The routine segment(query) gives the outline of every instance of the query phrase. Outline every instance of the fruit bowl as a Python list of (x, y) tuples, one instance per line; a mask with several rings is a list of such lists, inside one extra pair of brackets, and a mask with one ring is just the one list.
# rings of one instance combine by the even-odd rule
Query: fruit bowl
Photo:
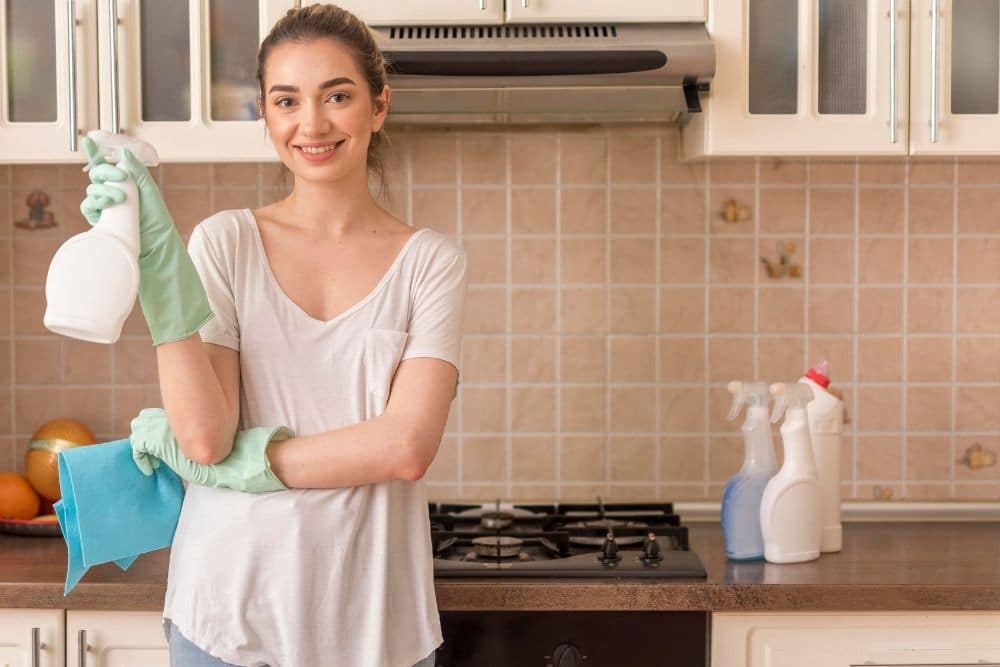
[(61, 533), (58, 521), (54, 515), (47, 515), (30, 519), (8, 519), (0, 518), (0, 533), (4, 533), (25, 536), (60, 536)]

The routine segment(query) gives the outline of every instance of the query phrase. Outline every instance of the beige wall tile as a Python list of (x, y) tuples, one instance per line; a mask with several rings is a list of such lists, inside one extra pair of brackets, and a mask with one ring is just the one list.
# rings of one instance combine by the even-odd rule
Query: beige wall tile
[(563, 189), (561, 197), (560, 230), (563, 234), (604, 234), (608, 218), (605, 201), (605, 191), (603, 187), (598, 189), (594, 188), (581, 188)]
[(609, 431), (617, 433), (646, 432), (655, 432), (655, 417), (656, 399), (655, 392), (652, 387), (627, 387), (612, 385), (610, 389), (610, 408)]
[(680, 185), (703, 184), (707, 182), (708, 161), (697, 162), (693, 161), (685, 162), (680, 162), (680, 140), (676, 129), (670, 128), (664, 128), (661, 138), (661, 182), (666, 185)]
[(561, 274), (560, 278), (562, 284), (584, 283), (604, 283), (607, 274), (606, 257), (608, 250), (608, 241), (603, 238), (563, 238), (561, 242)]
[(628, 481), (632, 482), (653, 481), (656, 473), (655, 458), (655, 439), (651, 436), (612, 436), (609, 441), (610, 447), (610, 467), (611, 479), (615, 481)]
[(511, 429), (516, 432), (555, 432), (556, 401), (556, 391), (554, 386), (539, 386), (537, 387), (512, 387), (511, 392)]
[(961, 233), (992, 233), (996, 231), (996, 218), (995, 213), (1000, 207), (1000, 188), (966, 188), (958, 187), (957, 229)]
[(607, 377), (605, 370), (606, 348), (607, 343), (604, 337), (579, 337), (563, 335), (560, 341), (560, 381), (568, 383), (604, 383)]
[(511, 371), (512, 381), (517, 383), (526, 382), (534, 383), (541, 382), (547, 383), (556, 381), (556, 347), (559, 341), (556, 336), (514, 337), (511, 342)]
[(612, 237), (610, 245), (610, 278), (612, 283), (656, 283), (656, 246), (652, 238), (647, 239), (639, 238), (618, 238)]
[(665, 287), (660, 289), (660, 329), (662, 333), (681, 333), (700, 332), (705, 330), (705, 313), (706, 291), (703, 287)]
[(910, 283), (951, 283), (953, 276), (953, 244), (951, 238), (909, 238), (908, 265), (908, 279)]
[(941, 333), (951, 331), (952, 313), (953, 305), (952, 292), (951, 288), (933, 288), (913, 287), (908, 290), (908, 331), (914, 333)]
[(853, 188), (810, 188), (808, 192), (810, 233), (845, 234), (854, 232), (856, 215), (855, 192)]
[(805, 230), (806, 206), (806, 190), (802, 188), (771, 188), (761, 187), (760, 192), (760, 233), (789, 234), (802, 234)]
[(198, 189), (208, 189), (211, 182), (212, 165), (203, 163), (165, 163), (150, 171), (161, 188), (186, 187)]
[[(457, 438), (450, 436), (444, 436), (434, 458), (423, 479), (428, 483), (440, 481), (452, 481), (460, 478), (457, 464), (458, 458), (458, 449)], [(440, 497), (437, 489), (429, 489), (429, 494)]]
[(62, 337), (61, 342), (61, 355), (62, 377), (63, 381), (70, 384), (107, 384), (111, 382), (112, 346), (85, 342)]
[(14, 312), (13, 329), (14, 335), (31, 334), (44, 334), (48, 333), (43, 324), (43, 320), (46, 304), (43, 287), (18, 288), (13, 288), (13, 308)]
[(462, 400), (461, 404), (463, 428), (464, 432), (489, 432), (493, 433), (505, 431), (507, 426), (506, 409), (507, 403), (506, 390), (502, 388), (463, 386), (462, 391)]
[(907, 380), (914, 382), (949, 382), (951, 378), (952, 358), (952, 341), (950, 337), (942, 336), (933, 337), (909, 337), (906, 342), (907, 350)]
[(507, 261), (507, 239), (467, 237), (463, 239), (463, 247), (467, 256), (467, 275), (469, 283), (491, 284), (506, 283)]
[(656, 311), (655, 304), (656, 288), (634, 287), (612, 287), (610, 291), (609, 312), (609, 324), (608, 331), (614, 333), (651, 334), (655, 333), (655, 317)]
[(666, 436), (661, 438), (660, 467), (660, 478), (664, 480), (699, 482), (705, 478), (705, 441), (703, 437)]
[(757, 343), (758, 371), (756, 377), (766, 379), (784, 379), (790, 381), (801, 376), (805, 369), (804, 350), (804, 343), (801, 337), (784, 336), (778, 337), (760, 337)]
[(555, 310), (556, 296), (555, 289), (525, 287), (525, 288), (511, 288), (511, 331), (519, 333), (547, 333), (556, 331)]
[(612, 233), (656, 235), (656, 191), (654, 187), (615, 187), (611, 189), (611, 214), (610, 221)]
[(861, 158), (859, 162), (859, 182), (863, 185), (900, 185), (904, 183), (905, 173), (905, 162), (901, 160), (891, 160), (887, 161), (875, 159)]
[(800, 286), (790, 286), (786, 288), (763, 287), (759, 290), (758, 305), (759, 310), (758, 323), (758, 331), (764, 333), (798, 333), (804, 331), (805, 319), (805, 290)]
[(465, 436), (463, 443), (462, 470), (462, 480), (481, 482), (498, 482), (506, 480), (508, 472), (507, 459), (507, 447), (504, 436)]
[(603, 288), (570, 287), (562, 289), (561, 294), (560, 331), (566, 333), (603, 333), (606, 329), (606, 306), (607, 290)]
[(858, 431), (899, 431), (902, 427), (901, 407), (902, 403), (902, 389), (900, 385), (871, 387), (861, 386), (858, 390), (858, 404), (857, 427)]
[(62, 371), (60, 361), (60, 342), (55, 336), (44, 339), (15, 340), (14, 353), (17, 360), (14, 380), (18, 384), (55, 384), (62, 381)]
[(859, 382), (901, 382), (903, 378), (902, 364), (903, 360), (903, 337), (871, 337), (862, 336), (858, 338)]
[(520, 133), (510, 135), (511, 177), (512, 184), (554, 184), (556, 180), (556, 145), (555, 136), (541, 133)]
[(483, 288), (472, 285), (468, 287), (466, 300), (463, 326), (466, 333), (501, 333), (509, 330), (506, 321), (506, 290), (501, 288)]
[(50, 261), (63, 240), (59, 238), (45, 238), (15, 237), (13, 243), (14, 258), (13, 265), (13, 272), (14, 284), (20, 286), (34, 285), (39, 286), (44, 285)]
[(560, 388), (561, 421), (558, 428), (563, 432), (594, 432), (603, 431), (606, 425), (605, 388), (566, 386)]
[(755, 251), (753, 239), (733, 239), (711, 238), (709, 244), (709, 280), (713, 283), (748, 283), (753, 281), (754, 270), (759, 263)]
[(427, 227), (445, 234), (454, 235), (457, 230), (457, 222), (456, 191), (452, 188), (440, 188), (436, 189), (415, 189), (412, 194), (412, 205), (413, 211), (411, 224), (417, 228)]
[(990, 159), (984, 160), (965, 158), (959, 158), (958, 163), (958, 183), (968, 185), (1000, 185), (1000, 162)]
[[(710, 191), (709, 212), (709, 231), (711, 235), (749, 235), (754, 233), (754, 219), (757, 213), (755, 189), (751, 187), (725, 186), (713, 186)], [(741, 218), (732, 223), (722, 215), (729, 201), (734, 201), (738, 207), (742, 207), (746, 209)]]
[(754, 325), (754, 290), (750, 288), (735, 288), (713, 287), (708, 290), (709, 306), (709, 320), (708, 329), (710, 333), (748, 333), (753, 331)]
[(982, 238), (970, 239), (960, 238), (957, 245), (958, 267), (958, 282), (963, 283), (1000, 283), (1000, 238)]
[(511, 232), (518, 234), (550, 234), (555, 233), (556, 227), (555, 223), (556, 197), (554, 189), (546, 188), (514, 188), (511, 192)]
[[(898, 288), (865, 288), (858, 289), (858, 331), (874, 333), (894, 333), (902, 331), (903, 322), (902, 313), (903, 290)], [(909, 314), (914, 315), (912, 309)], [(911, 316), (911, 325), (914, 320)]]
[(565, 481), (588, 481), (605, 479), (606, 444), (603, 436), (564, 436), (561, 441), (560, 456), (560, 471), (561, 479)]
[[(233, 189), (215, 188), (212, 195), (211, 206), (205, 206), (206, 211), (201, 219), (196, 219), (188, 215), (182, 221), (174, 219), (180, 231), (182, 227), (189, 233), (199, 223), (210, 215), (213, 210), (226, 210), (247, 208), (254, 209), (258, 207), (260, 197), (257, 189)], [(173, 214), (173, 207), (169, 208)], [(207, 200), (203, 204), (208, 204)]]
[(907, 406), (906, 427), (909, 432), (946, 432), (951, 430), (951, 387), (944, 387), (909, 386), (906, 397)]
[(744, 456), (744, 445), (741, 436), (710, 436), (709, 441), (708, 472), (708, 480), (716, 482), (725, 482), (740, 469)]
[(14, 421), (13, 428), (15, 436), (20, 436), (19, 440), (30, 438), (43, 423), (63, 416), (63, 391), (60, 386), (36, 388), (14, 387)]
[(808, 363), (813, 364), (825, 359), (829, 362), (831, 369), (831, 386), (840, 386), (854, 380), (854, 342), (850, 338), (839, 336), (811, 335), (808, 340), (809, 344)]
[(112, 421), (112, 390), (107, 387), (87, 387), (85, 388), (64, 388), (64, 408), (63, 413), (66, 417), (77, 420), (85, 424), (95, 435), (100, 441), (101, 435), (105, 438), (116, 436)]
[(603, 184), (607, 182), (607, 169), (608, 143), (605, 131), (600, 129), (563, 132), (559, 134), (560, 163), (560, 181), (565, 184)]
[(609, 338), (611, 357), (611, 382), (655, 382), (655, 351), (656, 339), (652, 336), (614, 336)]
[(997, 500), (1000, 496), (1000, 486), (993, 484), (971, 484), (967, 485), (955, 485), (953, 498), (956, 500)]
[(957, 435), (955, 439), (954, 456), (954, 477), (956, 481), (993, 482), (1000, 479), (1000, 466), (995, 465), (990, 467), (972, 468), (964, 460), (968, 455), (970, 448), (980, 448), (992, 451), (995, 454), (1000, 454), (1000, 436), (969, 436)]
[(38, 164), (25, 164), (13, 166), (11, 174), (11, 186), (16, 189), (57, 189), (60, 185), (60, 169), (58, 165)]
[(503, 183), (506, 179), (506, 135), (501, 133), (463, 132), (459, 138), (461, 166), (461, 177), (463, 184), (496, 184)]
[(754, 378), (753, 365), (754, 355), (753, 342), (752, 338), (722, 338), (711, 336), (708, 341), (709, 381), (714, 382), (728, 382), (734, 379)]
[(854, 294), (852, 289), (840, 287), (811, 287), (809, 294), (809, 330), (818, 333), (846, 333), (854, 330)]
[(760, 158), (760, 184), (778, 184), (797, 185), (806, 183), (807, 160), (792, 160), (780, 158)]
[(935, 184), (950, 185), (955, 182), (956, 167), (954, 159), (940, 160), (917, 158), (909, 158), (909, 184)]
[(732, 185), (737, 184), (754, 184), (756, 180), (756, 158), (726, 158), (709, 161), (709, 177), (712, 184)]
[[(500, 337), (478, 337), (464, 336), (462, 344), (462, 383), (494, 383), (506, 381), (506, 344), (504, 339)], [(513, 351), (517, 349), (522, 349), (527, 346), (520, 338), (512, 341), (512, 355), (516, 359), (520, 358)], [(520, 364), (514, 364), (520, 369)]]
[(954, 226), (954, 193), (952, 188), (910, 188), (908, 192), (909, 201), (908, 216), (909, 233), (952, 233)]
[(949, 438), (938, 436), (911, 436), (907, 438), (906, 447), (907, 453), (906, 472), (907, 480), (940, 480), (948, 478), (951, 464), (950, 457), (950, 445)]
[(515, 435), (511, 437), (511, 476), (514, 481), (549, 482), (556, 480), (556, 444), (554, 438), (546, 436), (542, 437)]
[(647, 131), (621, 130), (615, 128), (609, 131), (610, 172), (612, 183), (654, 183), (656, 175), (655, 167), (656, 149), (655, 135)]
[(706, 226), (706, 207), (705, 200), (706, 194), (704, 188), (684, 187), (666, 189), (661, 192), (661, 229), (664, 234), (699, 234), (704, 233)]
[(410, 158), (412, 166), (412, 182), (416, 185), (450, 185), (456, 183), (457, 171), (458, 140), (454, 134), (446, 133), (424, 132), (408, 141)]
[(678, 338), (672, 337), (660, 339), (660, 381), (666, 383), (685, 383), (704, 382), (706, 377), (705, 368), (705, 342), (703, 336)]
[(964, 386), (960, 385), (956, 388), (955, 397), (955, 414), (956, 430), (969, 432), (1000, 431), (1000, 386)]
[(1000, 286), (994, 287), (959, 287), (957, 291), (957, 331), (965, 333), (995, 333), (1000, 331)]
[(956, 365), (956, 381), (961, 382), (1000, 382), (1000, 335), (985, 335), (972, 337), (958, 336), (955, 341)]
[[(506, 234), (506, 221), (507, 201), (506, 194), (503, 189), (481, 189), (463, 188), (461, 194), (462, 198), (461, 209), (463, 235), (470, 234)], [(426, 203), (422, 202), (421, 205), (427, 207)], [(414, 200), (414, 208), (418, 204)]]
[(527, 283), (554, 283), (556, 275), (556, 241), (552, 239), (515, 238), (510, 241), (511, 247), (511, 280), (512, 284)]
[(898, 188), (879, 187), (881, 188), (861, 188), (859, 196), (859, 229), (862, 234), (878, 234), (901, 233), (903, 229), (903, 199), (904, 189)]
[(212, 165), (212, 186), (251, 188), (256, 195), (259, 175), (261, 170), (259, 163), (217, 163)]
[(661, 431), (667, 433), (689, 433), (702, 431), (704, 427), (705, 407), (705, 400), (702, 392), (692, 390), (685, 388), (673, 388), (663, 387), (660, 393)]
[(162, 401), (158, 385), (147, 385), (136, 387), (120, 387), (116, 386), (112, 388), (113, 412), (114, 417), (112, 425), (115, 437), (127, 437), (131, 430), (130, 422), (145, 408), (151, 408), (162, 407)]
[(902, 462), (902, 438), (898, 436), (861, 436), (858, 440), (858, 480), (895, 480), (900, 478), (903, 467)]
[(807, 268), (810, 284), (835, 283), (848, 283), (854, 281), (854, 238), (816, 238), (809, 238), (809, 262)]
[(816, 184), (845, 185), (852, 185), (857, 181), (856, 172), (856, 160), (809, 160), (809, 178), (811, 183)]
[[(727, 377), (715, 385), (708, 388), (707, 412), (707, 430), (710, 434), (725, 433), (739, 433), (737, 424), (727, 420), (728, 411), (732, 401), (732, 396), (722, 382), (728, 383), (731, 379), (749, 379), (750, 375), (743, 374)], [(720, 373), (720, 377), (725, 374)]]
[(660, 253), (661, 263), (660, 280), (665, 283), (700, 283), (705, 281), (705, 240), (701, 238), (665, 238), (660, 241)]
[(903, 281), (903, 264), (904, 246), (902, 238), (863, 238), (859, 240), (858, 249), (859, 279), (861, 283), (898, 283)]

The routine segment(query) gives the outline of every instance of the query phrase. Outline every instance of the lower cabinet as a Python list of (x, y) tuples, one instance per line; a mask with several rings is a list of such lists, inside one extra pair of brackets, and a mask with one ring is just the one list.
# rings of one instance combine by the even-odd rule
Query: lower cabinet
[(64, 639), (65, 635), (65, 616), (63, 610), (39, 609), (2, 609), (0, 613), (0, 665), (12, 667), (63, 667), (65, 655)]
[(711, 663), (713, 667), (852, 667), (945, 667), (951, 665), (973, 665), (977, 667), (1000, 667), (1000, 613), (988, 612), (811, 613), (720, 613), (712, 614), (711, 641)]
[(162, 623), (162, 612), (132, 612), (80, 611), (68, 610), (66, 614), (66, 667), (169, 667), (169, 654)]

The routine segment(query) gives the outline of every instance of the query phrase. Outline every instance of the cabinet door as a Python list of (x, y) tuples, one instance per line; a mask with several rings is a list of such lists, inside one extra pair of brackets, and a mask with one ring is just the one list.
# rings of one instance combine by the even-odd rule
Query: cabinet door
[(705, 2), (701, 0), (674, 0), (666, 3), (661, 0), (621, 0), (615, 3), (604, 0), (507, 0), (507, 21), (513, 23), (581, 22), (599, 21), (620, 22), (654, 22), (703, 21), (705, 17)]
[(716, 46), (717, 70), (708, 95), (703, 97), (704, 113), (693, 115), (683, 134), (685, 158), (712, 155), (904, 155), (907, 151), (907, 124), (908, 22), (909, 0), (742, 0), (738, 8), (729, 3), (710, 3), (708, 26)]
[(868, 665), (872, 667), (942, 667), (946, 665), (979, 665), (993, 667), (1000, 665), (1000, 614), (968, 612), (938, 612), (934, 613), (879, 613), (829, 614), (824, 613), (760, 614), (716, 613), (712, 620), (712, 666), (719, 667), (846, 667), (853, 665)]
[(12, 667), (63, 667), (65, 658), (64, 647), (64, 615), (62, 610), (6, 609), (0, 611), (0, 665)]
[[(912, 127), (910, 137), (912, 154), (1000, 154), (1000, 0), (913, 0), (912, 43), (912, 64), (913, 78), (911, 104)], [(938, 20), (933, 20), (936, 7)]]
[(102, 127), (113, 132), (115, 128), (154, 144), (163, 161), (254, 161), (277, 159), (266, 137), (263, 121), (257, 119), (256, 50), (271, 26), (293, 4), (288, 0), (117, 0), (117, 30), (103, 29), (110, 25), (110, 3), (100, 2), (101, 115)]
[(0, 163), (77, 161), (81, 155), (78, 134), (97, 127), (97, 73), (96, 50), (97, 20), (96, 6), (92, 0), (0, 0), (0, 115)]
[(497, 24), (503, 21), (503, 0), (421, 0), (417, 2), (410, 0), (388, 0), (377, 2), (369, 0), (344, 0), (335, 3), (350, 11), (367, 23), (374, 26), (397, 25), (430, 25), (443, 23), (452, 24)]
[(66, 612), (67, 667), (169, 667), (169, 651), (163, 627), (162, 613), (156, 612), (70, 611)]

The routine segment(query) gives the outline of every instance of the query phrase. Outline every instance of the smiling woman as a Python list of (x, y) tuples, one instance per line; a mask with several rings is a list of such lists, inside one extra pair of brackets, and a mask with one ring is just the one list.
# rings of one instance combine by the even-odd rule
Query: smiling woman
[[(334, 5), (314, 5), (289, 11), (261, 44), (257, 63), (258, 107), (275, 150), (295, 182), (289, 196), (260, 208), (220, 211), (194, 228), (188, 248), (214, 315), (194, 336), (157, 346), (160, 386), (169, 427), (161, 442), (143, 443), (143, 456), (156, 456), (189, 481), (172, 547), (164, 614), (173, 665), (347, 665), (362, 667), (431, 667), (442, 636), (434, 588), (428, 509), (422, 478), (439, 447), (459, 379), (462, 320), (466, 290), (466, 255), (457, 241), (432, 229), (414, 229), (379, 206), (368, 185), (372, 176), (385, 185), (380, 151), (390, 100), (383, 57), (365, 24)], [(227, 484), (205, 482), (214, 479), (246, 480)]]

